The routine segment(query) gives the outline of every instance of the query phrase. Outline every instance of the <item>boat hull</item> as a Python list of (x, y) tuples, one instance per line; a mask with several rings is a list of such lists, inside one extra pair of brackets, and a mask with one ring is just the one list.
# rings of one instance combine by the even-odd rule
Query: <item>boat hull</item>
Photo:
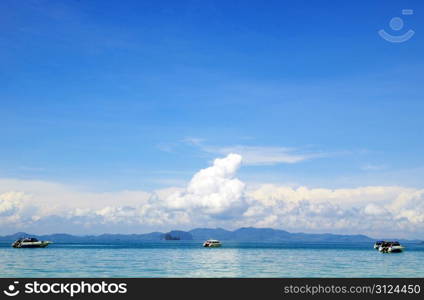
[(379, 250), (382, 253), (398, 253), (403, 252), (404, 248), (403, 246), (392, 246), (390, 247), (379, 247), (378, 251)]
[(203, 247), (210, 248), (218, 248), (222, 246), (221, 244), (217, 245), (212, 245), (204, 244)]
[(17, 248), (44, 248), (48, 246), (52, 242), (38, 242), (34, 243), (16, 243), (12, 244), (12, 247)]
[(398, 253), (403, 252), (404, 248), (405, 247), (399, 246), (391, 246), (393, 247), (389, 247), (388, 250), (389, 253)]

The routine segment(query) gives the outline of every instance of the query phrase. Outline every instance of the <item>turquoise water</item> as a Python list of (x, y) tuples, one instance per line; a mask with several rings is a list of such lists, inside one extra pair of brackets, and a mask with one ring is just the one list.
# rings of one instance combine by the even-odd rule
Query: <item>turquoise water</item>
[(8, 244), (0, 244), (0, 277), (424, 277), (424, 246), (408, 244), (406, 252), (395, 254), (382, 254), (372, 248), (370, 244), (358, 245), (290, 244), (262, 243), (225, 243), (222, 248), (209, 249), (200, 247), (202, 243), (174, 241), (133, 245), (97, 245), (55, 244), (43, 249), (14, 249)]

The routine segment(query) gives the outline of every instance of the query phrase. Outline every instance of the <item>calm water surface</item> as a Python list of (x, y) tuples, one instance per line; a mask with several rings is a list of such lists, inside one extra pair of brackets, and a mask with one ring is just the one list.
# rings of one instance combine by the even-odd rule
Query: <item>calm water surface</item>
[(201, 243), (173, 241), (132, 245), (97, 245), (55, 244), (43, 249), (14, 249), (8, 244), (0, 244), (0, 277), (424, 277), (424, 246), (408, 244), (405, 252), (397, 254), (382, 254), (375, 250), (368, 244), (358, 245), (292, 244), (260, 243), (225, 243), (222, 248), (210, 249), (201, 247)]

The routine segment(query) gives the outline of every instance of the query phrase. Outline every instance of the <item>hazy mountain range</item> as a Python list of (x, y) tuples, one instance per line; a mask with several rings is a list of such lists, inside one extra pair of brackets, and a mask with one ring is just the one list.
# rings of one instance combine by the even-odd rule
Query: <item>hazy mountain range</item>
[[(19, 238), (30, 236), (43, 240), (49, 240), (58, 243), (124, 243), (151, 242), (165, 240), (186, 240), (203, 241), (210, 238), (226, 241), (253, 242), (293, 242), (354, 243), (373, 242), (376, 240), (364, 235), (342, 235), (326, 233), (322, 234), (292, 233), (282, 230), (267, 228), (250, 228), (242, 228), (232, 231), (227, 230), (220, 228), (199, 228), (187, 231), (174, 230), (166, 233), (160, 232), (155, 232), (144, 234), (110, 234), (94, 235), (78, 236), (67, 234), (34, 235), (21, 232), (5, 236), (0, 236), (0, 242), (12, 242)], [(411, 242), (421, 242), (419, 241), (408, 241)]]

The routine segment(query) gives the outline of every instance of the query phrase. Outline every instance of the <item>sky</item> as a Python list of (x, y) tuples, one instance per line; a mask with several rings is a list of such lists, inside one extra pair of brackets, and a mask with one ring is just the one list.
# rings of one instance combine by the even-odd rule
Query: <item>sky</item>
[[(6, 0), (0, 3), (0, 234), (28, 231), (35, 233), (67, 232), (76, 234), (109, 232), (130, 233), (201, 227), (221, 227), (232, 229), (243, 226), (270, 227), (299, 232), (361, 233), (377, 237), (393, 236), (424, 239), (424, 138), (424, 43), (422, 34), (424, 26), (423, 1), (212, 1), (100, 1), (94, 0), (66, 1), (30, 0), (25, 2)], [(407, 41), (393, 42), (396, 38), (406, 36), (411, 29), (414, 33)], [(380, 29), (389, 34), (389, 40), (381, 38)]]

